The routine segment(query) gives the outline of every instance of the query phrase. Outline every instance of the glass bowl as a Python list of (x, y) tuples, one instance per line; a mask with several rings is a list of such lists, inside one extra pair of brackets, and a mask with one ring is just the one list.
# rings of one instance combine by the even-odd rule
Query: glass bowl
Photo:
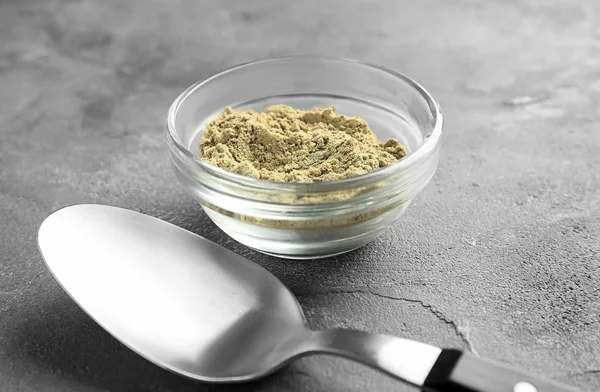
[[(294, 57), (253, 62), (232, 68), (191, 86), (176, 99), (169, 110), (166, 125), (166, 134), (171, 164), (178, 180), (201, 205), (205, 212), (220, 229), (239, 242), (258, 251), (283, 258), (303, 259), (327, 257), (356, 249), (372, 241), (402, 215), (411, 201), (428, 183), (437, 169), (442, 128), (442, 116), (439, 106), (425, 89), (407, 76), (381, 67), (342, 59), (311, 57)], [(235, 110), (253, 109), (260, 112), (272, 104), (286, 104), (298, 109), (334, 106), (339, 114), (363, 117), (380, 141), (396, 138), (407, 147), (408, 154), (396, 163), (363, 175), (332, 181), (309, 183), (289, 183), (257, 179), (226, 171), (200, 160), (199, 140), (205, 125), (229, 105)]]

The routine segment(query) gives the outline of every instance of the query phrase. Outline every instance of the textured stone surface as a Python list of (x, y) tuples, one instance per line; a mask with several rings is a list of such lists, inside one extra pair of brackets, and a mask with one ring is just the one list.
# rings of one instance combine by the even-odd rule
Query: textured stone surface
[[(74, 203), (95, 202), (126, 207), (156, 216), (205, 236), (269, 268), (298, 295), (312, 327), (351, 327), (396, 334), (436, 344), (474, 350), (483, 356), (509, 362), (592, 391), (600, 390), (600, 135), (600, 3), (594, 0), (532, 1), (363, 1), (341, 2), (97, 0), (1, 0), (0, 15), (0, 391), (408, 391), (412, 389), (353, 362), (321, 356), (298, 361), (272, 377), (253, 384), (216, 387), (187, 380), (158, 369), (123, 347), (97, 326), (61, 291), (44, 266), (34, 241), (38, 225), (52, 210)], [(191, 83), (237, 63), (266, 57), (308, 53), (350, 57), (389, 66), (413, 76), (430, 89), (442, 104), (447, 122), (439, 173), (398, 224), (372, 244), (350, 254), (322, 261), (295, 262), (278, 260), (248, 250), (223, 235), (176, 184), (166, 163), (162, 129), (165, 112), (176, 95)]]

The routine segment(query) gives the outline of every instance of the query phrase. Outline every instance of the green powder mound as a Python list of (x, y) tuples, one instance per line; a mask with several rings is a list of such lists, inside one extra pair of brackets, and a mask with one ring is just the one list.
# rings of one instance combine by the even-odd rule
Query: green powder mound
[(297, 110), (285, 105), (274, 105), (259, 113), (254, 111), (234, 111), (228, 108), (207, 125), (200, 141), (200, 156), (204, 161), (228, 171), (259, 179), (288, 182), (300, 182), (304, 183), (330, 181), (361, 175), (392, 164), (406, 155), (406, 148), (394, 139), (380, 143), (365, 121), (358, 117), (349, 117), (337, 114), (334, 108), (316, 108), (309, 111)]

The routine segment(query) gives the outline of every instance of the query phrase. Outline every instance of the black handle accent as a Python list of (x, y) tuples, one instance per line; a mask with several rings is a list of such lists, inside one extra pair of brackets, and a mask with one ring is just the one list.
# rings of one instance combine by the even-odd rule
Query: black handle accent
[(426, 379), (422, 388), (425, 392), (578, 392), (577, 389), (527, 374), (503, 364), (476, 357), (458, 350), (450, 349), (444, 349)]

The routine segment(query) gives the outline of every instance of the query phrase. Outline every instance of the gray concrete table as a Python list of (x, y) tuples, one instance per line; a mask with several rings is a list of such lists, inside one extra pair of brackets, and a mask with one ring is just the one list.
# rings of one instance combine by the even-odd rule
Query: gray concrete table
[[(234, 1), (0, 0), (0, 391), (406, 391), (413, 390), (364, 367), (341, 359), (320, 356), (305, 359), (258, 383), (219, 387), (189, 381), (155, 367), (123, 347), (89, 319), (61, 290), (47, 271), (38, 252), (35, 238), (38, 225), (51, 211), (73, 203), (95, 202), (131, 208), (178, 224), (246, 256), (277, 274), (299, 297), (312, 327), (350, 327), (400, 335), (444, 346), (459, 347), (594, 391), (600, 390), (600, 110), (600, 4), (596, 1), (338, 1)], [(245, 249), (221, 233), (177, 185), (167, 164), (162, 127), (168, 105), (188, 85), (235, 64), (260, 58), (305, 53), (349, 57), (390, 66), (421, 81), (441, 101), (447, 122), (440, 168), (435, 178), (398, 223), (375, 242), (353, 253), (321, 261), (296, 262), (279, 260)]]

